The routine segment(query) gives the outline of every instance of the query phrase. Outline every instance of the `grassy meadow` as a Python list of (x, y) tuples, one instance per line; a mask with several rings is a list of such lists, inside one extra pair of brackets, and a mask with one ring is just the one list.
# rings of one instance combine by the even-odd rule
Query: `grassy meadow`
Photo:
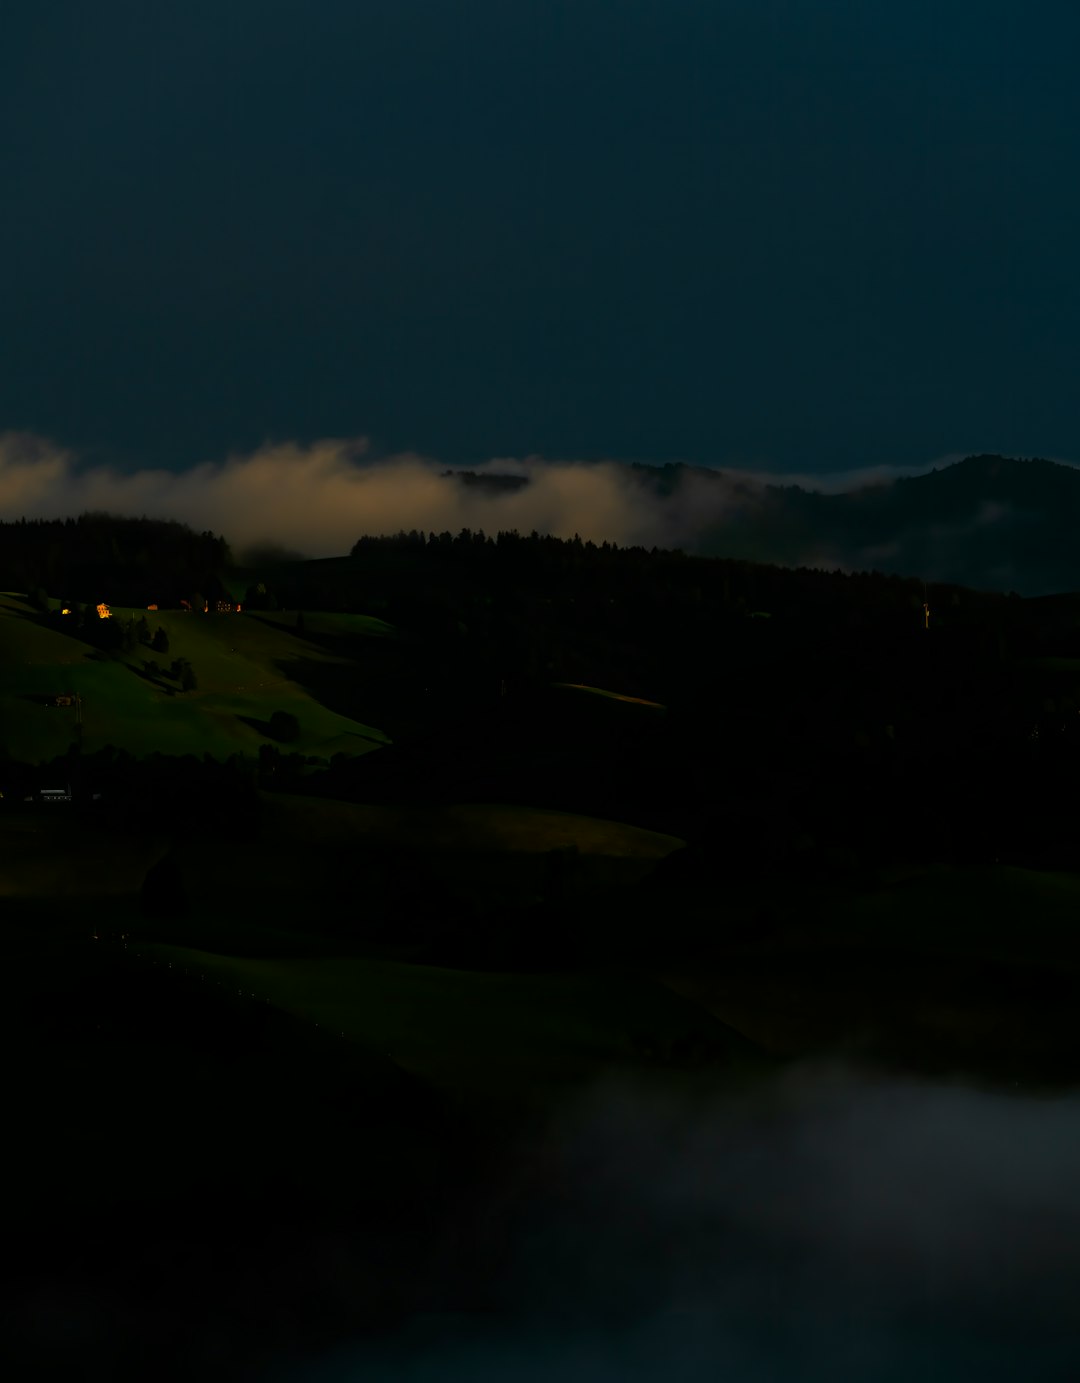
[[(348, 669), (356, 660), (330, 652), (295, 629), (295, 617), (245, 613), (225, 615), (113, 608), (112, 618), (124, 621), (146, 617), (153, 629), (164, 628), (170, 642), (167, 654), (156, 654), (141, 645), (133, 653), (102, 654), (52, 622), (44, 623), (23, 596), (0, 594), (0, 700), (4, 707), (3, 738), (24, 760), (45, 761), (65, 752), (76, 738), (74, 709), (44, 706), (43, 699), (63, 692), (78, 691), (83, 704), (83, 747), (88, 754), (109, 744), (136, 754), (254, 755), (266, 740), (265, 730), (272, 710), (292, 712), (300, 723), (300, 738), (288, 749), (325, 759), (337, 753), (359, 755), (386, 742), (382, 731), (330, 709), (281, 668), (303, 661), (317, 668)], [(354, 635), (361, 659), (365, 641), (393, 638), (393, 631), (382, 622), (361, 616), (311, 616), (305, 632)], [(176, 658), (186, 658), (194, 667), (198, 688), (185, 694), (168, 677), (148, 675), (144, 664), (154, 660), (164, 669)]]

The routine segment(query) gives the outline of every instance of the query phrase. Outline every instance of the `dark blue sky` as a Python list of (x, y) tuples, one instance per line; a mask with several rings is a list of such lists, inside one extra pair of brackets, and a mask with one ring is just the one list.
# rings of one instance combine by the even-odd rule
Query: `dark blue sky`
[(0, 305), (0, 428), (33, 429), (100, 459), (179, 466), (273, 439), (369, 434), (380, 452), (414, 448), (454, 462), (507, 454), (689, 461), (817, 471), (880, 463), (918, 463), (968, 449), (1080, 459), (1080, 82), (1080, 5), (1010, 0), (546, 0), (191, 0), (163, 6), (140, 0), (36, 0), (0, 27)]

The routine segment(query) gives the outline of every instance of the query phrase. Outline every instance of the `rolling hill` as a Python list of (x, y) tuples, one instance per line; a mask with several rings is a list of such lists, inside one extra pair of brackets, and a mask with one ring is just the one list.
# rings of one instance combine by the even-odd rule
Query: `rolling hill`
[[(254, 755), (267, 740), (268, 719), (274, 709), (293, 713), (300, 724), (300, 737), (290, 748), (304, 755), (328, 758), (337, 753), (360, 755), (387, 742), (382, 731), (328, 706), (296, 677), (307, 668), (330, 675), (357, 669), (366, 645), (394, 639), (394, 629), (378, 620), (346, 615), (311, 616), (304, 635), (289, 627), (288, 617), (265, 614), (195, 615), (170, 610), (150, 613), (153, 628), (165, 629), (169, 652), (159, 655), (140, 645), (131, 653), (104, 654), (65, 629), (62, 616), (41, 617), (23, 595), (0, 594), (0, 701), (4, 708), (3, 736), (7, 749), (26, 761), (45, 762), (65, 752), (77, 737), (75, 709), (46, 704), (59, 693), (77, 692), (82, 702), (82, 745), (87, 753), (110, 745), (136, 754)], [(176, 657), (190, 660), (197, 678), (197, 689), (183, 694), (176, 681), (147, 667), (152, 662), (165, 669)], [(316, 639), (339, 638), (345, 633), (354, 640), (352, 656), (326, 650)], [(147, 612), (116, 607), (111, 617), (124, 621), (139, 618)]]
[[(654, 533), (662, 546), (679, 547), (696, 555), (786, 566), (880, 572), (989, 590), (1014, 590), (1026, 596), (1080, 589), (1080, 568), (1074, 540), (1080, 515), (1080, 469), (1042, 459), (1026, 460), (984, 453), (921, 474), (859, 485), (842, 492), (817, 491), (810, 476), (802, 485), (777, 483), (707, 465), (634, 463), (617, 468), (627, 486), (647, 499), (641, 531)], [(483, 489), (497, 506), (499, 494), (517, 492), (530, 478), (492, 473), (448, 472), (446, 484)]]
[(1080, 589), (1080, 566), (1075, 539), (1080, 513), (1080, 469), (1047, 461), (980, 455), (919, 475), (828, 494), (792, 485), (753, 485), (720, 471), (693, 467), (635, 468), (635, 480), (661, 500), (696, 495), (704, 514), (715, 514), (686, 546), (699, 554), (794, 566), (867, 570), (1033, 596)]

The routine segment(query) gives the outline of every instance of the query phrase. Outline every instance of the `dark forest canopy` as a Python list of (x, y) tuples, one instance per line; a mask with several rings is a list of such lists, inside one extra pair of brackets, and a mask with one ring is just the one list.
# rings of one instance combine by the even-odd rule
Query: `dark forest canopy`
[[(889, 574), (761, 564), (750, 560), (689, 555), (678, 549), (647, 548), (513, 531), (492, 535), (466, 529), (454, 534), (415, 531), (359, 538), (348, 557), (308, 561), (284, 554), (267, 554), (245, 572), (252, 606), (262, 603), (256, 589), (263, 583), (270, 603), (284, 607), (382, 613), (418, 604), (459, 606), (482, 601), (502, 605), (527, 595), (540, 602), (578, 600), (584, 609), (600, 601), (657, 615), (674, 605), (730, 614), (803, 613), (833, 605), (902, 614), (905, 620), (920, 608), (927, 592), (922, 581)], [(226, 595), (225, 581), (234, 570), (229, 545), (223, 537), (168, 520), (89, 513), (76, 518), (0, 522), (0, 587), (29, 593), (42, 590), (56, 599), (173, 606), (197, 593), (211, 600)], [(964, 591), (965, 609), (998, 606), (1001, 595)], [(940, 613), (943, 596), (955, 608), (962, 588), (938, 583), (932, 591)]]
[(494, 535), (464, 529), (456, 534), (412, 531), (385, 536), (363, 536), (353, 546), (348, 564), (340, 559), (302, 564), (294, 573), (296, 581), (317, 580), (321, 571), (346, 585), (351, 578), (370, 591), (391, 574), (405, 580), (411, 571), (424, 578), (438, 577), (433, 599), (461, 587), (491, 588), (488, 594), (496, 601), (507, 589), (534, 584), (540, 597), (578, 594), (584, 599), (602, 590), (613, 604), (640, 600), (644, 611), (670, 599), (739, 614), (798, 612), (813, 608), (873, 606), (880, 612), (892, 609), (908, 617), (930, 597), (953, 608), (997, 609), (1006, 597), (1002, 593), (971, 591), (952, 583), (932, 583), (873, 570), (855, 571), (772, 565), (745, 560), (691, 555), (681, 550), (591, 542), (576, 536), (567, 540), (537, 533), (500, 532)]
[[(696, 602), (702, 610), (800, 612), (825, 604), (909, 613), (920, 608), (925, 596), (919, 561), (898, 574), (892, 562), (873, 560), (802, 561), (797, 555), (776, 555), (768, 566), (747, 548), (750, 536), (725, 541), (717, 555), (691, 555), (677, 549), (630, 547), (514, 531), (491, 534), (465, 529), (455, 534), (414, 531), (387, 536), (360, 536), (348, 557), (306, 561), (292, 554), (267, 552), (247, 563), (239, 590), (247, 586), (256, 606), (259, 583), (266, 587), (270, 604), (381, 614), (391, 606), (449, 598), (455, 605), (471, 591), (498, 600), (506, 587), (545, 598), (605, 599), (621, 604), (636, 600), (643, 611)], [(226, 538), (169, 520), (86, 513), (77, 518), (0, 522), (0, 587), (69, 600), (174, 605), (197, 594), (211, 600), (227, 595), (226, 582), (236, 575)], [(859, 500), (862, 527), (877, 536), (878, 509), (918, 509), (925, 518), (943, 508), (951, 518), (977, 494), (1014, 494), (1018, 476), (1042, 494), (1045, 469), (1058, 486), (1077, 478), (1064, 467), (974, 458), (930, 476), (866, 491), (843, 502)], [(813, 510), (802, 516), (803, 526), (823, 533), (840, 496), (811, 495), (789, 488), (774, 492)], [(992, 591), (965, 590), (962, 582), (931, 582), (939, 620), (943, 592), (954, 606), (962, 597), (966, 608), (995, 605), (1002, 598)], [(653, 475), (655, 485), (676, 482), (678, 468), (664, 468)], [(1059, 494), (1056, 510), (1067, 520), (1073, 509)], [(743, 525), (763, 532), (760, 517)], [(945, 487), (942, 504), (928, 501)]]
[(170, 520), (122, 517), (104, 513), (86, 513), (76, 518), (0, 521), (0, 582), (4, 589), (31, 592), (40, 589), (57, 598), (84, 601), (103, 600), (121, 605), (161, 604), (175, 605), (196, 591), (211, 599), (224, 592), (222, 576), (232, 560), (226, 540), (209, 532), (197, 533), (184, 524)]

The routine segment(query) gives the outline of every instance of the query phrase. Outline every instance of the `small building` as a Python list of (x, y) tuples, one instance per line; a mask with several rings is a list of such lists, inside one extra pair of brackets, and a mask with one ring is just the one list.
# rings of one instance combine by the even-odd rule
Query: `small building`
[(96, 608), (99, 619), (106, 619), (111, 617), (111, 610), (108, 604), (104, 603), (99, 603)]
[(84, 790), (74, 790), (69, 784), (62, 787), (40, 788), (22, 799), (26, 803), (80, 803), (100, 801), (102, 795), (99, 791), (88, 792)]
[(225, 613), (240, 612), (240, 605), (227, 600), (217, 600), (215, 608), (217, 613)]

